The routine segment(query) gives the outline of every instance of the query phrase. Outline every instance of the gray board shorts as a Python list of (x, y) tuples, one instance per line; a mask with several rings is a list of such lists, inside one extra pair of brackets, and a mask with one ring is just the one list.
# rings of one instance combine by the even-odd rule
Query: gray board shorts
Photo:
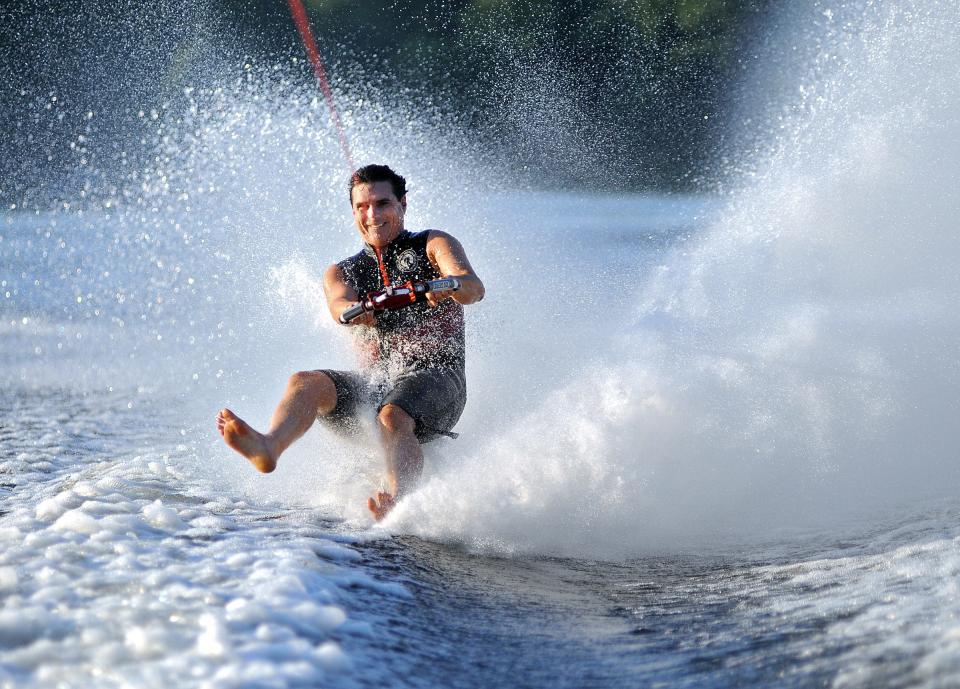
[(337, 404), (331, 413), (319, 418), (333, 430), (340, 433), (355, 434), (360, 430), (359, 417), (365, 409), (379, 411), (388, 404), (398, 405), (416, 421), (415, 434), (421, 444), (429, 442), (442, 435), (453, 438), (458, 436), (450, 431), (460, 418), (466, 403), (466, 385), (463, 370), (436, 367), (407, 370), (387, 383), (377, 384), (356, 371), (320, 370), (333, 380), (337, 395)]

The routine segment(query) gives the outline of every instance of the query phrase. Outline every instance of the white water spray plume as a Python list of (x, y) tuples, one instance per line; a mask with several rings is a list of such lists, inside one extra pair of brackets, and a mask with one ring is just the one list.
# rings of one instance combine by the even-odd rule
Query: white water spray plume
[[(771, 537), (784, 529), (836, 526), (848, 518), (875, 515), (929, 498), (955, 494), (958, 484), (956, 424), (960, 410), (959, 232), (960, 88), (952, 76), (960, 66), (960, 10), (947, 3), (890, 3), (830, 12), (829, 3), (818, 3), (815, 11), (795, 11), (793, 21), (813, 21), (800, 35), (818, 42), (808, 50), (817, 69), (766, 76), (769, 81), (795, 79), (792, 98), (777, 115), (770, 149), (708, 232), (655, 270), (625, 327), (621, 318), (579, 324), (604, 341), (597, 354), (578, 350), (567, 360), (571, 379), (530, 412), (518, 413), (507, 384), (497, 394), (499, 405), (518, 416), (470, 449), (464, 462), (443, 468), (395, 517), (393, 527), (431, 537), (464, 541), (480, 548), (612, 557), (707, 543), (722, 535), (733, 540)], [(496, 375), (499, 362), (488, 362), (484, 375)], [(564, 346), (560, 332), (545, 336)]]

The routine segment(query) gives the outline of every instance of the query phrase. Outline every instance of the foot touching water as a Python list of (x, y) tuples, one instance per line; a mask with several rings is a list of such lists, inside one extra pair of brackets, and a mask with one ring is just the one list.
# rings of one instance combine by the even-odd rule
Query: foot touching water
[(394, 496), (387, 492), (379, 491), (375, 497), (369, 497), (367, 505), (373, 516), (376, 521), (381, 521), (392, 509), (396, 504)]

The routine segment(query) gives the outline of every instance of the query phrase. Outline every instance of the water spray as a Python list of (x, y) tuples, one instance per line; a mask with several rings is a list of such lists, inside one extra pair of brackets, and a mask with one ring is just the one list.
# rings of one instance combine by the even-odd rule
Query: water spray
[(347, 139), (333, 97), (327, 77), (325, 68), (316, 45), (308, 20), (305, 9), (301, 0), (288, 0), (292, 15), (315, 73), (317, 80), (326, 102), (333, 122), (337, 131), (340, 145), (351, 173), (356, 170)]

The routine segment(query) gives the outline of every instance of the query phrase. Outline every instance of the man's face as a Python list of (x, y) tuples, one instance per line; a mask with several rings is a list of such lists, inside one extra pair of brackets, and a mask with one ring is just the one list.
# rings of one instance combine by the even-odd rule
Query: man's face
[(406, 199), (397, 199), (389, 182), (380, 181), (370, 184), (359, 184), (353, 187), (351, 194), (353, 214), (359, 232), (366, 243), (377, 248), (383, 248), (397, 237), (404, 228), (404, 216), (406, 205)]

